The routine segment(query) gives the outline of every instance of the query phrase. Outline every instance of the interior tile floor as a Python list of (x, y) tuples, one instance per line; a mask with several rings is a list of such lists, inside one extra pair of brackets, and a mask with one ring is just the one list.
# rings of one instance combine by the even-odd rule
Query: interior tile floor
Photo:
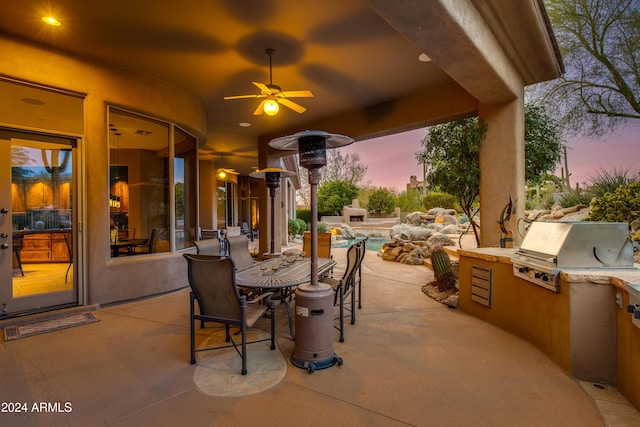
[[(421, 292), (421, 285), (433, 279), (430, 270), (422, 266), (408, 266), (380, 260), (373, 251), (365, 256), (363, 302), (355, 325), (346, 324), (346, 342), (334, 342), (334, 348), (345, 364), (310, 373), (292, 365), (289, 359), (294, 350), (284, 311), (278, 311), (277, 342), (288, 366), (284, 380), (266, 391), (241, 397), (210, 397), (200, 393), (194, 384), (194, 366), (189, 364), (188, 289), (139, 301), (96, 309), (97, 323), (8, 342), (0, 345), (0, 425), (5, 426), (294, 426), (621, 426), (640, 425), (640, 414), (614, 387), (596, 388), (592, 384), (574, 380), (529, 343), (487, 323), (433, 301)], [(332, 250), (339, 265), (344, 263), (345, 249)], [(17, 413), (10, 403), (27, 404), (27, 412)], [(44, 401), (45, 412), (32, 410)], [(251, 370), (245, 380), (251, 382)]]

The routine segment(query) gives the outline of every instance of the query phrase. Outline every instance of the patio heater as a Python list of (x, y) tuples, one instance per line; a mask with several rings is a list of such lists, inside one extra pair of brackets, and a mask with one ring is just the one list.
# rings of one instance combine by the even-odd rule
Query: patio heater
[(310, 255), (311, 267), (311, 283), (298, 286), (295, 293), (295, 328), (296, 332), (295, 347), (291, 360), (294, 365), (300, 368), (307, 369), (311, 373), (318, 369), (324, 369), (337, 364), (342, 365), (342, 360), (333, 350), (334, 335), (333, 330), (333, 309), (334, 293), (332, 288), (328, 285), (318, 281), (318, 272), (317, 251), (318, 247), (317, 226), (317, 196), (318, 174), (319, 169), (326, 165), (326, 149), (335, 148), (351, 144), (353, 139), (344, 135), (332, 134), (322, 131), (304, 131), (292, 135), (274, 139), (268, 144), (273, 148), (284, 150), (298, 150), (300, 165), (308, 170), (310, 187), (311, 215), (311, 251)]
[(272, 258), (280, 256), (280, 254), (275, 252), (275, 201), (276, 189), (280, 187), (280, 182), (281, 178), (291, 177), (296, 175), (294, 172), (278, 168), (267, 168), (255, 171), (248, 176), (255, 178), (265, 179), (266, 185), (269, 188), (271, 203), (270, 234), (270, 252), (262, 255), (265, 257)]

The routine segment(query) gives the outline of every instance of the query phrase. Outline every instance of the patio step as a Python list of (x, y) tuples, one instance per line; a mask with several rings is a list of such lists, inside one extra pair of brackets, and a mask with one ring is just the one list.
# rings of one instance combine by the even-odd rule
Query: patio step
[[(451, 263), (452, 262), (458, 262), (459, 258), (457, 253), (458, 247), (456, 246), (442, 246), (442, 250), (443, 248), (449, 255)], [(424, 260), (423, 264), (427, 267), (433, 270), (433, 268), (431, 262), (431, 258), (428, 258)]]

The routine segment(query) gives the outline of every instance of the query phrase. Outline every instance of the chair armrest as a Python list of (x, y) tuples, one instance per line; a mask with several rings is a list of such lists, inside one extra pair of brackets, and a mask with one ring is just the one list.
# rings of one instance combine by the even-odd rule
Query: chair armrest
[(265, 299), (268, 300), (265, 302), (270, 303), (271, 301), (271, 297), (273, 294), (273, 292), (267, 292), (259, 295), (251, 300), (247, 300), (248, 305), (249, 304), (254, 304), (260, 302)]

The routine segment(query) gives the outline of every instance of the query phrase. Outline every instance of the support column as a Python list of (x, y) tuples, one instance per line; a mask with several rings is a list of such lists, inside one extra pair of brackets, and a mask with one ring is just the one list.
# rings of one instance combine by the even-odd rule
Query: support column
[(479, 105), (479, 116), (487, 125), (487, 134), (480, 147), (480, 214), (481, 228), (480, 247), (500, 246), (501, 230), (497, 221), (509, 200), (509, 195), (515, 202), (515, 209), (505, 227), (513, 233), (514, 245), (518, 245), (522, 241), (517, 229), (517, 219), (524, 217), (525, 193), (524, 128), (524, 95), (505, 103), (493, 105)]

